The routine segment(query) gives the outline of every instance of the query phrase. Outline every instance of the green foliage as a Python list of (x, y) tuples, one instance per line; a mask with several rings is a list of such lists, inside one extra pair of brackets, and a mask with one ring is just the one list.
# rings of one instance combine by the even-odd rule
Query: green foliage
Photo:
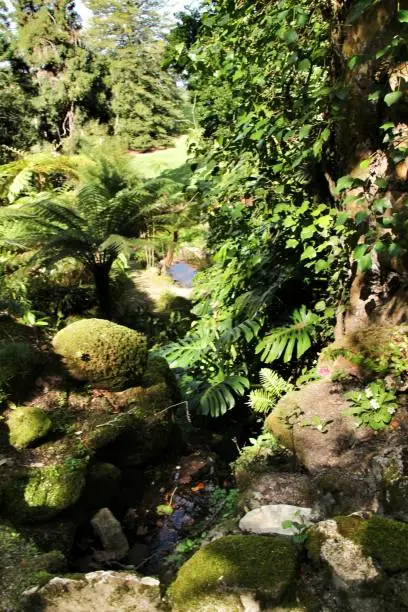
[(252, 390), (249, 395), (249, 404), (252, 410), (256, 412), (264, 415), (270, 412), (274, 407), (281, 396), (295, 389), (292, 384), (288, 382), (272, 370), (265, 368), (260, 370), (261, 389)]
[(345, 411), (346, 415), (354, 416), (358, 427), (362, 425), (375, 430), (380, 430), (385, 428), (390, 422), (397, 408), (397, 403), (395, 393), (387, 389), (385, 383), (381, 380), (371, 382), (363, 391), (351, 391), (345, 394), (352, 404), (351, 408)]
[[(178, 347), (171, 345), (165, 352), (172, 366), (188, 370), (182, 378), (188, 398), (193, 398), (203, 390), (202, 381), (211, 379), (221, 370), (230, 376), (243, 376), (251, 381), (264, 361), (297, 359), (293, 366), (298, 374), (312, 358), (312, 350), (328, 338), (338, 302), (345, 297), (348, 284), (350, 242), (353, 231), (351, 220), (333, 205), (323, 168), (331, 137), (331, 129), (339, 112), (335, 90), (331, 89), (329, 32), (330, 24), (327, 3), (284, 0), (278, 3), (241, 3), (233, 6), (228, 2), (206, 3), (202, 15), (184, 15), (181, 24), (170, 36), (173, 43), (166, 60), (185, 77), (195, 101), (195, 113), (202, 129), (194, 150), (199, 167), (194, 180), (202, 194), (210, 230), (207, 247), (212, 260), (211, 266), (196, 278), (196, 305), (193, 311), (197, 318), (190, 332)], [(292, 315), (293, 326), (282, 325)], [(285, 365), (277, 364), (277, 372), (284, 371)]]
[(85, 319), (73, 323), (58, 332), (53, 340), (53, 347), (57, 354), (61, 356), (69, 372), (74, 378), (91, 382), (95, 386), (113, 389), (121, 389), (139, 383), (145, 371), (147, 362), (147, 342), (145, 336), (128, 328), (100, 319)]
[(269, 363), (282, 357), (285, 362), (290, 361), (293, 357), (296, 348), (296, 358), (299, 359), (312, 345), (312, 340), (316, 335), (316, 326), (321, 322), (321, 318), (311, 311), (307, 311), (304, 305), (300, 309), (296, 309), (291, 316), (292, 324), (274, 329), (259, 343), (256, 349), (256, 353), (262, 353), (261, 357), (264, 362)]
[(7, 423), (9, 430), (9, 436), (10, 444), (18, 450), (27, 446), (31, 443), (45, 436), (50, 429), (52, 424), (50, 419), (44, 411), (37, 407), (33, 406), (27, 407), (15, 407), (10, 413), (7, 419)]

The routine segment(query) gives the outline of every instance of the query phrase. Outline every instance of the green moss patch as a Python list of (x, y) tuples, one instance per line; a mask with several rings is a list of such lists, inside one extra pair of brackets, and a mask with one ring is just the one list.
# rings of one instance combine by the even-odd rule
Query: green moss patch
[(351, 515), (353, 516), (338, 517), (335, 519), (337, 523), (339, 532), (345, 537), (361, 545), (365, 554), (374, 558), (380, 563), (384, 570), (393, 572), (398, 571), (404, 571), (408, 570), (408, 524), (397, 521), (376, 515), (367, 520)]
[(13, 477), (3, 491), (4, 514), (16, 521), (27, 522), (42, 520), (50, 518), (74, 504), (79, 498), (85, 483), (86, 459), (67, 459), (58, 465), (52, 465), (41, 468), (29, 468), (13, 475)]
[(109, 389), (123, 389), (141, 381), (147, 362), (147, 341), (145, 336), (133, 330), (102, 319), (85, 319), (71, 324), (57, 333), (53, 340), (53, 346), (56, 353), (62, 357), (64, 363), (72, 377), (81, 381), (89, 381), (93, 386)]
[(272, 600), (280, 599), (294, 578), (296, 565), (296, 549), (290, 540), (276, 537), (232, 535), (221, 538), (204, 547), (182, 566), (176, 580), (168, 591), (175, 610), (186, 611), (203, 610), (202, 603), (212, 596), (216, 602), (217, 593), (251, 591)]
[(27, 407), (19, 407), (11, 411), (6, 422), (9, 428), (9, 436), (10, 444), (18, 450), (27, 446), (31, 443), (45, 436), (52, 426), (52, 422), (46, 413), (42, 409), (32, 406)]

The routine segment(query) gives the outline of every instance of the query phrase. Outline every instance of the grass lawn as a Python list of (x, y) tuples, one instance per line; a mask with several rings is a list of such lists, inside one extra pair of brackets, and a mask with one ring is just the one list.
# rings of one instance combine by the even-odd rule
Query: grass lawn
[(145, 178), (152, 178), (159, 175), (167, 170), (173, 170), (182, 166), (187, 162), (187, 136), (182, 136), (176, 139), (175, 147), (165, 149), (149, 153), (131, 154), (131, 158), (132, 166), (136, 172)]

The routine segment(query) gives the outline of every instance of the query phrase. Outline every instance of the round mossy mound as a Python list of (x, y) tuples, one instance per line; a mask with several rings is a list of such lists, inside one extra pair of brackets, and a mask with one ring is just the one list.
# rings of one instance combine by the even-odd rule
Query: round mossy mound
[(215, 601), (225, 593), (251, 592), (273, 601), (280, 599), (295, 578), (296, 550), (291, 540), (277, 537), (232, 535), (223, 537), (202, 548), (182, 566), (175, 581), (170, 588), (168, 593), (174, 610), (182, 612), (200, 611), (208, 607), (209, 599)]
[(147, 364), (147, 338), (138, 332), (103, 319), (86, 319), (72, 323), (57, 333), (53, 340), (53, 346), (56, 353), (62, 357), (64, 363), (72, 377), (81, 381), (88, 381), (96, 387), (118, 390), (137, 384), (142, 378)]
[(17, 449), (21, 449), (27, 446), (33, 442), (45, 436), (51, 428), (52, 424), (51, 420), (45, 412), (39, 408), (34, 406), (20, 407), (13, 409), (7, 419), (7, 424), (9, 428), (9, 443)]

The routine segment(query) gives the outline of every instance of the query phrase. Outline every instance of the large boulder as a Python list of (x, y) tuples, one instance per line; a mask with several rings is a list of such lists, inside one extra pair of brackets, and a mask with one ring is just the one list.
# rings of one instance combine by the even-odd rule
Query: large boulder
[(101, 319), (84, 319), (73, 323), (58, 332), (53, 340), (53, 346), (55, 351), (62, 359), (70, 375), (77, 380), (89, 382), (95, 387), (119, 390), (141, 382), (147, 363), (147, 340), (145, 336), (126, 327)]
[(220, 538), (199, 550), (182, 567), (168, 592), (174, 612), (200, 612), (217, 610), (217, 612), (239, 612), (242, 608), (242, 597), (257, 596), (273, 602), (278, 601), (285, 593), (294, 580), (296, 564), (296, 549), (290, 540), (277, 537), (231, 535)]
[(294, 452), (298, 460), (311, 472), (334, 466), (343, 468), (350, 460), (350, 450), (360, 441), (372, 436), (373, 432), (364, 428), (356, 429), (355, 419), (343, 413), (349, 408), (348, 401), (337, 385), (327, 380), (322, 380), (306, 385), (298, 391), (290, 392), (282, 398), (266, 420), (265, 427), (280, 440), (282, 444)]

